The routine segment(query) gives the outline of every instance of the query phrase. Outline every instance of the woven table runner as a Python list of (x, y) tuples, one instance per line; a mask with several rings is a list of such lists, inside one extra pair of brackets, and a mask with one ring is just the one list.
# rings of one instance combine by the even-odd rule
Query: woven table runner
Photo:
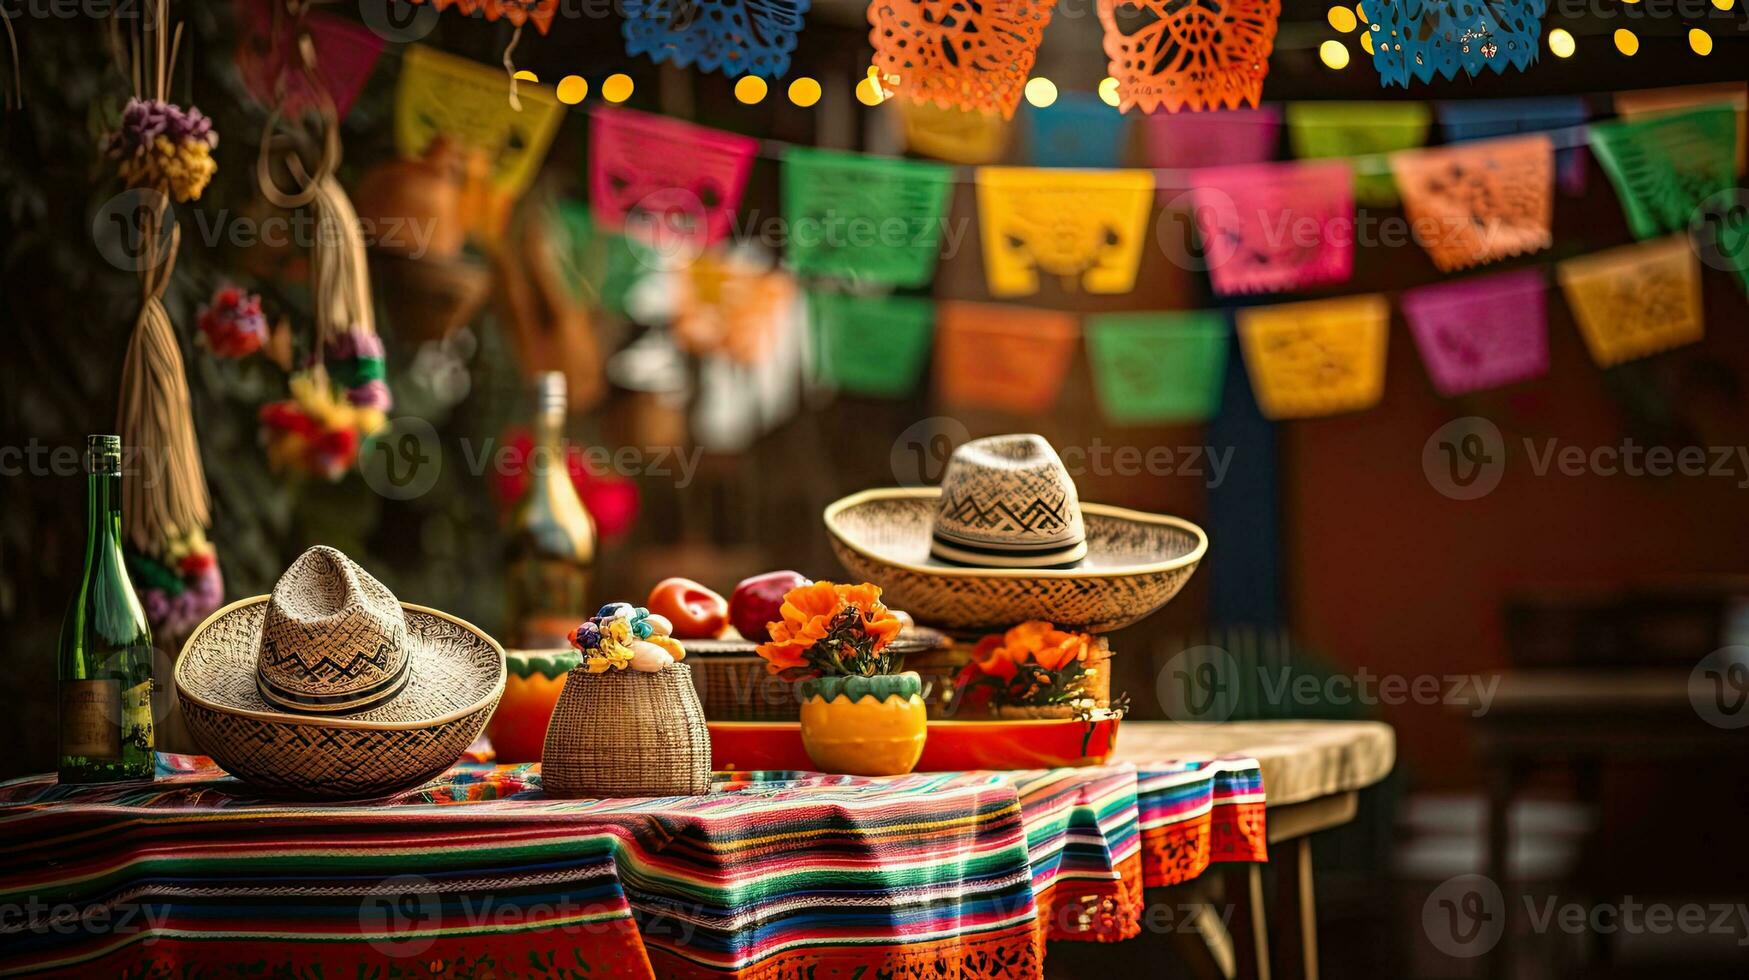
[(465, 763), (420, 789), (365, 803), (309, 805), (262, 800), (200, 758), (160, 756), (161, 779), (146, 786), (61, 787), (46, 775), (0, 785), (0, 973), (47, 969), (70, 975), (180, 976), (215, 972), (341, 976), (826, 977), (876, 973), (910, 977), (1040, 977), (1046, 939), (1121, 940), (1140, 932), (1143, 889), (1194, 879), (1212, 862), (1265, 860), (1262, 771), (1249, 757), (1041, 771), (918, 774), (882, 779), (785, 772), (719, 774), (709, 796), (641, 800), (558, 800), (541, 794), (538, 767)]

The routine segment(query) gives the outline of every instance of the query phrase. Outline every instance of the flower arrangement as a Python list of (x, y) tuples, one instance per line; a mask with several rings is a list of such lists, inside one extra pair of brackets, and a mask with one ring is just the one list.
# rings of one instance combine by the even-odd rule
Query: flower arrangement
[(1092, 707), (1097, 698), (1091, 688), (1099, 670), (1101, 642), (1089, 634), (1061, 631), (1046, 621), (1028, 621), (999, 634), (984, 636), (974, 648), (972, 658), (956, 679), (956, 700), (962, 711), (969, 704), (987, 703), (997, 708)]
[(354, 329), (334, 334), (322, 346), (319, 359), (313, 357), (309, 368), (293, 375), (288, 382), (291, 398), (264, 405), (258, 414), (270, 464), (276, 471), (293, 470), (338, 481), (355, 462), (364, 442), (386, 424), (386, 414), (394, 402), (385, 380), (384, 348), (380, 336), (370, 329)]
[(664, 617), (624, 602), (614, 602), (603, 605), (596, 615), (580, 624), (568, 634), (568, 640), (582, 655), (580, 666), (592, 674), (628, 668), (653, 674), (686, 657), (681, 642), (672, 637), (672, 624)]
[(119, 173), (129, 187), (164, 188), (178, 203), (198, 199), (217, 169), (212, 153), (219, 140), (211, 121), (196, 108), (185, 109), (158, 99), (131, 98), (124, 108), (119, 128), (108, 136), (106, 150), (111, 158), (117, 160)]
[(881, 601), (882, 589), (871, 584), (845, 585), (822, 581), (796, 587), (785, 593), (780, 612), (781, 619), (767, 624), (771, 639), (755, 648), (758, 655), (767, 661), (767, 670), (790, 681), (823, 676), (872, 676), (893, 674), (901, 662), (885, 650), (902, 628), (902, 620)]
[(263, 405), (258, 415), (270, 465), (277, 471), (293, 471), (337, 481), (356, 461), (363, 438), (375, 432), (386, 422), (381, 408), (356, 405), (312, 373), (294, 375), (288, 383), (292, 398)]
[(324, 364), (331, 380), (344, 390), (346, 402), (360, 408), (386, 412), (392, 407), (392, 398), (386, 382), (385, 352), (381, 337), (372, 330), (351, 330), (330, 337), (324, 346)]
[(223, 584), (215, 550), (202, 531), (197, 528), (193, 532), (171, 540), (163, 556), (156, 558), (129, 548), (126, 558), (129, 570), (140, 591), (140, 598), (147, 616), (157, 629), (170, 636), (184, 637), (223, 603)]
[(202, 342), (215, 356), (232, 359), (245, 357), (262, 348), (268, 334), (268, 323), (262, 311), (262, 299), (233, 285), (225, 285), (215, 291), (210, 301), (198, 311), (197, 324)]

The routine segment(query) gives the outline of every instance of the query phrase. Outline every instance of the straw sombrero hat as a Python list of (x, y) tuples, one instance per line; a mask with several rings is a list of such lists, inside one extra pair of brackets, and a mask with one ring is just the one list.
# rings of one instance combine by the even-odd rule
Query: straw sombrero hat
[(233, 602), (207, 619), (189, 637), (175, 666), (175, 683), (191, 733), (202, 750), (233, 776), (271, 790), (329, 798), (373, 797), (424, 783), (454, 764), (485, 725), (505, 688), (505, 655), (497, 642), (469, 623), (421, 606), (400, 603), (387, 588), (335, 549), (318, 546), (305, 551), (278, 580), (271, 594)]
[(828, 505), (823, 515), (837, 556), (853, 575), (882, 586), (889, 605), (909, 611), (920, 623), (965, 632), (1005, 629), (1030, 618), (1050, 621), (1064, 628), (1101, 632), (1122, 628), (1150, 614), (1170, 600), (1191, 576), (1207, 549), (1207, 537), (1198, 526), (1178, 518), (1080, 502), (1073, 481), (1049, 442), (1037, 435), (1007, 435), (975, 440), (956, 448), (939, 488), (868, 489)]

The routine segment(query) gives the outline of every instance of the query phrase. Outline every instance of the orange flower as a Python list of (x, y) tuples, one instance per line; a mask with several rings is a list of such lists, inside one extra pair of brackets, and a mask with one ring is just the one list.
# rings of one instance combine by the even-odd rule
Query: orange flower
[(1006, 679), (1012, 678), (1019, 664), (1030, 662), (1052, 671), (1060, 670), (1075, 662), (1084, 662), (1090, 654), (1093, 642), (1091, 635), (1057, 630), (1052, 624), (1042, 621), (1028, 621), (1010, 629), (1003, 634), (985, 636), (973, 651), (982, 672)]
[(997, 677), (1005, 681), (1011, 680), (1017, 672), (1017, 664), (1000, 635), (989, 635), (982, 638), (975, 647), (972, 656), (977, 673)]
[[(880, 600), (881, 588), (870, 584), (842, 585), (821, 581), (798, 587), (786, 593), (780, 611), (781, 620), (769, 623), (770, 642), (759, 645), (755, 651), (768, 662), (768, 670), (775, 674), (788, 669), (812, 667), (821, 671), (831, 664), (835, 673), (852, 669), (856, 672), (869, 673), (856, 664), (844, 664), (843, 659), (856, 653), (848, 647), (854, 639), (867, 639), (866, 653), (879, 653), (901, 629), (901, 623)], [(856, 611), (856, 637), (845, 637), (841, 618), (848, 609)], [(839, 629), (838, 640), (844, 649), (816, 650), (818, 644), (833, 634), (834, 629)]]

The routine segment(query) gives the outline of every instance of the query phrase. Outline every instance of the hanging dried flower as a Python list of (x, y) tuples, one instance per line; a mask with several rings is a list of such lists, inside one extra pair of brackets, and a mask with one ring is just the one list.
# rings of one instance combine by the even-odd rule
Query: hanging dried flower
[(199, 309), (197, 321), (201, 341), (216, 356), (223, 358), (242, 358), (260, 349), (268, 336), (268, 324), (262, 312), (262, 301), (258, 295), (246, 292), (238, 287), (228, 285), (217, 289), (208, 303)]
[(183, 109), (175, 105), (154, 99), (132, 98), (125, 106), (119, 128), (109, 136), (106, 145), (108, 155), (117, 161), (120, 174), (129, 187), (152, 187), (166, 191), (177, 202), (188, 202), (198, 198), (218, 168), (211, 154), (218, 143), (218, 135), (210, 120), (196, 108)]

